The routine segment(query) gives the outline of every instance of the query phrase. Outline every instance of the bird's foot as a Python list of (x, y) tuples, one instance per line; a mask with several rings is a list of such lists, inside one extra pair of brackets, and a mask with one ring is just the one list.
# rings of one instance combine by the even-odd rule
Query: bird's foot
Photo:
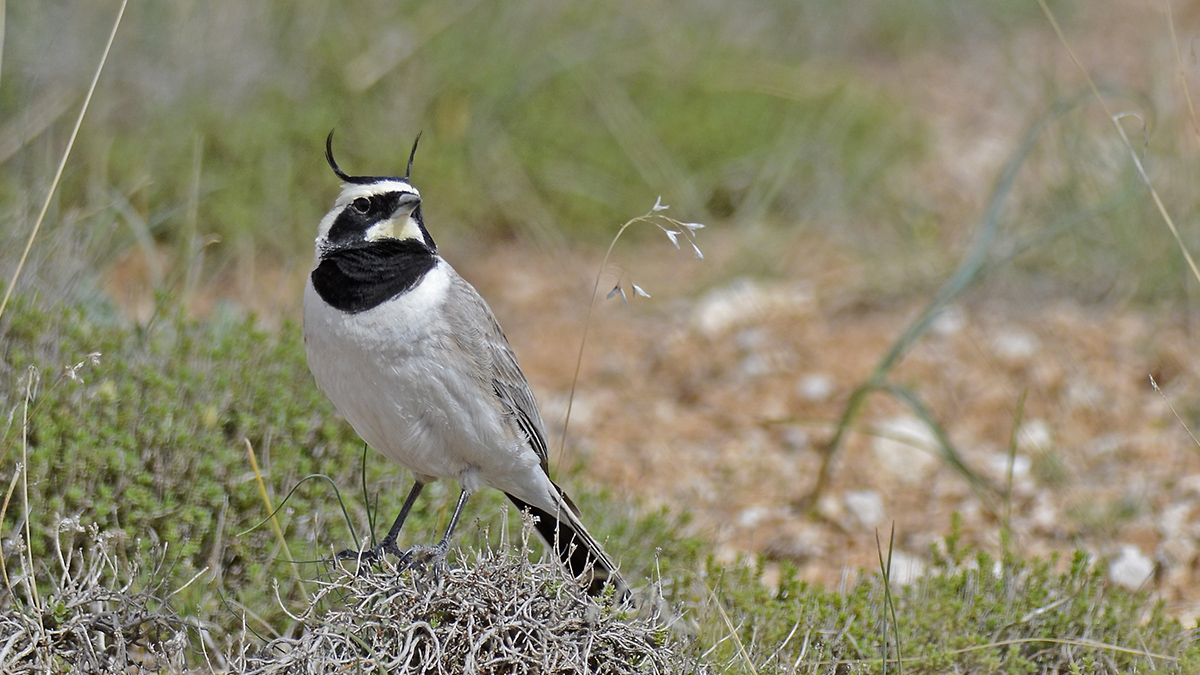
[(385, 554), (390, 554), (400, 559), (403, 564), (409, 553), (401, 551), (395, 540), (386, 540), (374, 547), (360, 550), (346, 549), (337, 554), (336, 558), (343, 561), (356, 560), (369, 565), (374, 565), (381, 562)]
[(445, 567), (449, 547), (447, 542), (444, 541), (436, 545), (430, 546), (413, 546), (401, 556), (401, 569), (410, 569), (423, 571), (431, 569), (435, 571)]

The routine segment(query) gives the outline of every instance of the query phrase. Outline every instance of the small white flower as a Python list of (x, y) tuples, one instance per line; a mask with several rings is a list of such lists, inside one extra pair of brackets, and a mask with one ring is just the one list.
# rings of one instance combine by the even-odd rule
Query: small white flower
[(704, 260), (704, 257), (701, 251), (695, 243), (689, 242), (694, 250), (696, 258), (699, 260)]
[(640, 287), (638, 285), (631, 282), (632, 288), (636, 296), (640, 296), (646, 298), (652, 297)]
[(98, 366), (101, 354), (97, 352), (87, 354), (85, 362), (84, 360), (70, 367), (65, 367), (65, 376), (72, 381), (82, 384), (85, 382), (78, 372), (90, 363), (94, 366)]
[(619, 282), (606, 296), (606, 300), (612, 299), (614, 297), (619, 293), (623, 294), (623, 290), (622, 292)]
[(679, 231), (664, 229), (663, 231), (670, 240), (677, 250), (680, 249), (680, 246), (677, 239), (677, 235), (681, 233)]
[(694, 234), (697, 230), (702, 229), (706, 226), (701, 223), (680, 223), (681, 226), (685, 228), (690, 232)]
[(655, 204), (652, 208), (652, 211), (656, 212), (666, 210), (670, 207), (661, 203), (661, 196), (657, 196)]

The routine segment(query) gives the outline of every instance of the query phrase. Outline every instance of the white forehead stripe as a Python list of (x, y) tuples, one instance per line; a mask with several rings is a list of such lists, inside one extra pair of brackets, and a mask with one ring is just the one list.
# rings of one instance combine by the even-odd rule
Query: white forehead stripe
[(335, 207), (343, 207), (359, 197), (370, 197), (375, 195), (396, 192), (413, 194), (420, 197), (420, 193), (416, 188), (405, 182), (394, 180), (386, 180), (367, 184), (343, 183), (342, 191), (335, 202)]

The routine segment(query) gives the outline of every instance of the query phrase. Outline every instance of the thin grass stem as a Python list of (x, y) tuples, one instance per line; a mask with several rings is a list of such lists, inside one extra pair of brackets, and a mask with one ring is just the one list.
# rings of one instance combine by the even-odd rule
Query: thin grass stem
[(46, 197), (26, 243), (15, 270), (0, 302), (0, 318), (2, 318), (13, 291), (20, 277), (34, 242), (40, 230), (60, 181), (83, 120), (88, 109), (98, 81), (106, 63), (129, 0), (123, 0), (105, 48), (86, 95), (84, 101)]
[(610, 243), (597, 273), (589, 302), (573, 375), (560, 441), (559, 454), (556, 464), (561, 466), (565, 452), (566, 438), (583, 358), (600, 283), (614, 247), (622, 235), (632, 224), (646, 218), (648, 214), (630, 220), (623, 224)]
[(1196, 110), (1190, 92), (1179, 46), (1170, 0), (1164, 0), (1168, 21), (1168, 26), (1171, 39), (1172, 51), (1176, 61), (1176, 69), (1183, 91), (1185, 100), (1187, 104), (1192, 130), (1199, 145), (1200, 143), (1200, 124), (1197, 120)]
[(1038, 0), (1038, 3), (1073, 63), (1083, 75), (1093, 95), (1100, 104), (1117, 131), (1130, 155), (1139, 176), (1149, 191), (1154, 203), (1176, 242), (1195, 278), (1200, 282), (1200, 270), (1184, 243), (1174, 222), (1148, 175), (1137, 153), (1120, 123), (1122, 116), (1113, 113), (1090, 74), (1077, 57), (1066, 38), (1054, 14), (1044, 0)]
[(1008, 452), (1008, 462), (1004, 495), (1004, 508), (1001, 533), (1001, 544), (1003, 560), (1006, 565), (1009, 561), (1012, 533), (1011, 526), (1013, 477), (1020, 430), (1022, 425), (1027, 394), (1027, 389), (1023, 389), (1018, 399), (1012, 431), (1010, 436)]
[[(27, 372), (26, 390), (23, 405), (23, 413), (20, 473), (22, 477), (21, 483), (24, 524), (25, 549), (21, 556), (24, 580), (34, 606), (40, 608), (41, 604), (34, 576), (32, 556), (33, 552), (30, 522), (32, 517), (28, 489), (28, 451), (29, 407), (37, 377), (37, 370), (31, 367)], [(43, 631), (45, 630), (43, 613), (38, 611), (38, 619)]]
[[(585, 318), (585, 322), (571, 383), (556, 464), (561, 466), (565, 452), (566, 439), (575, 395), (597, 296), (603, 276), (609, 268), (609, 260), (616, 245), (626, 230), (636, 223), (646, 223), (654, 225), (664, 232), (676, 249), (681, 249), (679, 242), (680, 235), (690, 245), (697, 259), (703, 260), (703, 255), (694, 240), (695, 231), (705, 226), (698, 223), (685, 223), (658, 213), (670, 207), (662, 204), (660, 196), (651, 210), (624, 223), (610, 242), (596, 275)], [(635, 295), (650, 297), (646, 292), (635, 284), (633, 287)], [(619, 280), (614, 292), (619, 292), (622, 298), (627, 304), (627, 299)], [(675, 230), (664, 226), (659, 220), (679, 229)]]
[(261, 497), (270, 515), (269, 518), (272, 529), (290, 563), (298, 587), (306, 602), (312, 602), (303, 585), (303, 581), (298, 565), (292, 556), (286, 539), (276, 517), (276, 511), (272, 506), (271, 500), (259, 468), (254, 451), (249, 439), (244, 439), (248, 455)]

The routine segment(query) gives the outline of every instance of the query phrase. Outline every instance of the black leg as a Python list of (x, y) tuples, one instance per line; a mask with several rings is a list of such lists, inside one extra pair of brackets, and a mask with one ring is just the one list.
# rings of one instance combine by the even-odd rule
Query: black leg
[(424, 487), (424, 483), (417, 481), (406, 498), (399, 514), (384, 539), (376, 547), (360, 551), (344, 550), (337, 555), (339, 559), (361, 559), (368, 562), (380, 559), (384, 553), (390, 553), (399, 558), (404, 557), (404, 553), (400, 551), (397, 542), (400, 531), (413, 505)]
[(436, 548), (444, 551), (448, 550), (449, 541), (458, 523), (462, 511), (468, 498), (470, 497), (470, 493), (463, 489), (460, 495), (455, 511), (452, 516), (451, 520), (443, 537)]
[(380, 545), (387, 549), (398, 553), (398, 548), (397, 544), (398, 536), (407, 516), (419, 495), (424, 487), (424, 483), (417, 481), (414, 485), (403, 504), (399, 514)]

